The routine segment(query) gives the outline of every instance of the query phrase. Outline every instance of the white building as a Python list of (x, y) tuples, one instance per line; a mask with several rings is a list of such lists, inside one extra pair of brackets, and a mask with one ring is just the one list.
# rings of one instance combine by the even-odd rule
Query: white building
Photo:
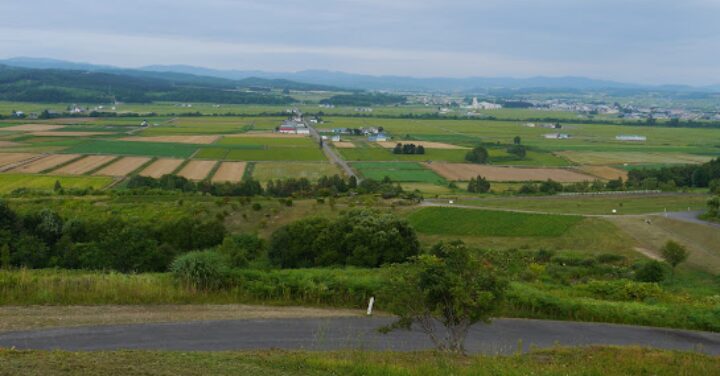
[(618, 135), (617, 137), (616, 135), (616, 140), (621, 141), (643, 142), (647, 140), (647, 136), (633, 135)]

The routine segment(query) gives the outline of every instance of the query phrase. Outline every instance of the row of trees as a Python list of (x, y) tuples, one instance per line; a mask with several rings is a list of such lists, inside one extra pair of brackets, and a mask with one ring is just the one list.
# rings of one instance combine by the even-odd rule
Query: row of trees
[(225, 225), (216, 221), (202, 221), (196, 218), (184, 217), (161, 223), (147, 224), (140, 224), (116, 218), (93, 220), (61, 217), (58, 213), (48, 209), (24, 215), (14, 211), (4, 202), (0, 202), (0, 248), (4, 256), (2, 258), (4, 267), (12, 266), (34, 268), (57, 267), (72, 269), (107, 269), (125, 272), (139, 272), (164, 271), (177, 255), (191, 250), (211, 247), (221, 243), (226, 233)]
[(151, 189), (188, 192), (199, 192), (217, 196), (243, 196), (247, 197), (261, 195), (273, 197), (323, 197), (352, 192), (363, 194), (380, 194), (385, 198), (405, 197), (410, 198), (421, 198), (415, 194), (405, 192), (400, 186), (388, 178), (379, 181), (367, 179), (358, 184), (355, 177), (345, 178), (338, 175), (322, 177), (314, 182), (304, 178), (269, 181), (264, 189), (257, 180), (249, 178), (236, 183), (225, 182), (221, 183), (213, 183), (209, 181), (194, 182), (183, 177), (175, 175), (166, 175), (158, 179), (141, 176), (134, 176), (128, 180), (127, 189), (143, 191)]
[(628, 179), (631, 184), (638, 185), (651, 183), (660, 184), (669, 184), (681, 187), (700, 187), (704, 188), (709, 187), (720, 192), (720, 158), (717, 158), (702, 165), (683, 165), (657, 168), (655, 169), (641, 169), (633, 170), (628, 173)]
[(407, 144), (398, 143), (394, 148), (393, 151), (394, 154), (425, 154), (425, 149), (423, 145), (416, 145), (411, 143)]

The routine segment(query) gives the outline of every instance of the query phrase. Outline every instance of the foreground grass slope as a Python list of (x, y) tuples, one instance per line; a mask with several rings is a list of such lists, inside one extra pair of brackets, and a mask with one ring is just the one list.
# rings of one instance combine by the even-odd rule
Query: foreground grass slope
[(720, 358), (697, 354), (632, 348), (594, 347), (581, 349), (557, 349), (512, 356), (490, 356), (450, 357), (428, 352), (410, 353), (345, 352), (321, 353), (295, 352), (164, 352), (136, 351), (94, 352), (30, 351), (0, 350), (0, 375), (127, 375), (261, 375), (265, 376), (282, 375), (509, 375), (564, 375), (571, 374), (594, 375), (720, 375)]

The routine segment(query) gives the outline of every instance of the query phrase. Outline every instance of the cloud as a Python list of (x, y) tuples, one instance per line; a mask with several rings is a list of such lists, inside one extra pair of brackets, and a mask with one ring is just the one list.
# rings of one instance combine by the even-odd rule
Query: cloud
[(610, 79), (653, 83), (668, 82), (704, 83), (720, 75), (715, 63), (719, 59), (720, 32), (715, 19), (720, 2), (708, 0), (671, 1), (667, 0), (615, 0), (593, 1), (561, 0), (393, 0), (259, 0), (128, 0), (115, 4), (103, 1), (77, 0), (3, 0), (0, 4), (0, 13), (14, 15), (4, 18), (0, 28), (0, 54), (5, 56), (32, 55), (129, 66), (151, 64), (191, 64), (224, 68), (281, 70), (328, 69), (378, 74), (410, 74), (420, 76), (506, 75), (511, 76), (553, 75), (580, 75)]

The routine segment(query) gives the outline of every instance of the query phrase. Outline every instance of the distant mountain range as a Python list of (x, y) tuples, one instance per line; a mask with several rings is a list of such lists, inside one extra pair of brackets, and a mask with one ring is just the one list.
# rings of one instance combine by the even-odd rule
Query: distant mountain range
[(51, 59), (18, 57), (4, 60), (0, 60), (0, 64), (25, 68), (66, 69), (125, 74), (146, 77), (159, 77), (152, 74), (160, 74), (162, 78), (166, 78), (171, 74), (176, 74), (178, 79), (182, 78), (188, 80), (188, 76), (203, 77), (203, 81), (208, 81), (210, 77), (224, 80), (252, 82), (257, 86), (280, 87), (298, 90), (331, 90), (339, 88), (358, 90), (413, 91), (435, 91), (469, 93), (491, 90), (567, 90), (590, 91), (594, 90), (688, 92), (713, 92), (720, 93), (720, 85), (697, 87), (682, 85), (673, 85), (653, 86), (577, 77), (490, 78), (482, 77), (456, 78), (420, 78), (397, 76), (377, 76), (318, 70), (309, 70), (291, 73), (231, 70), (222, 70), (184, 65), (155, 65), (129, 69)]

